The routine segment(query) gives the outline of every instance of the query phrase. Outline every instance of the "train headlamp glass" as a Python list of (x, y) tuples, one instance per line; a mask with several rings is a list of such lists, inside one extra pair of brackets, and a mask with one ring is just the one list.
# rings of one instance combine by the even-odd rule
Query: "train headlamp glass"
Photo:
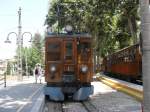
[(73, 29), (71, 25), (66, 25), (65, 29), (67, 33), (68, 32), (71, 32)]
[(48, 26), (47, 29), (47, 34), (51, 34), (52, 32), (52, 27)]
[(56, 71), (56, 67), (55, 66), (51, 66), (50, 68), (50, 72), (52, 72), (52, 73)]
[(81, 71), (84, 73), (87, 73), (88, 69), (89, 68), (85, 65), (81, 67)]

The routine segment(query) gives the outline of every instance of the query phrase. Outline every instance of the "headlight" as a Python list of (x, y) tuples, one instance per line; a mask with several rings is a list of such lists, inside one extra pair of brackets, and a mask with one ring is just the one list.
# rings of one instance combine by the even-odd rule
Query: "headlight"
[(87, 73), (88, 69), (88, 67), (87, 66), (83, 66), (82, 65), (81, 70), (83, 73)]
[(65, 29), (67, 33), (68, 32), (71, 32), (73, 29), (71, 25), (66, 25)]
[(56, 67), (55, 66), (51, 66), (50, 68), (50, 72), (53, 72), (51, 73), (56, 72)]

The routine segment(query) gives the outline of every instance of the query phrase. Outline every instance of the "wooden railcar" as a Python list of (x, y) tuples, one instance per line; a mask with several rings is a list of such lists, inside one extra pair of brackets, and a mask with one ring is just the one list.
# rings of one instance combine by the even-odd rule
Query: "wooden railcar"
[(140, 48), (139, 44), (135, 44), (135, 45), (130, 46), (123, 49), (119, 51), (105, 57), (103, 61), (102, 68), (102, 70), (106, 73), (110, 73), (114, 75), (120, 76), (120, 77), (125, 79), (132, 80), (132, 81), (141, 79), (142, 75), (141, 76), (142, 72), (142, 57)]
[(47, 83), (44, 90), (45, 90), (45, 95), (47, 95), (53, 100), (58, 101), (62, 101), (68, 96), (73, 98), (73, 100), (78, 100), (76, 101), (85, 100), (93, 93), (93, 87), (91, 84), (92, 79), (93, 75), (92, 51), (91, 46), (91, 38), (89, 35), (85, 34), (76, 34), (72, 35), (68, 34), (54, 34), (50, 35), (47, 35), (45, 39), (45, 79)]

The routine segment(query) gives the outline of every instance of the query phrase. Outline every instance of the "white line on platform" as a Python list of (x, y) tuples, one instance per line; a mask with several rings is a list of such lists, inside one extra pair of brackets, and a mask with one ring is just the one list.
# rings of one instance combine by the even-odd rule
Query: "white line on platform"
[(37, 100), (31, 111), (32, 112), (42, 112), (44, 107), (44, 102), (45, 102), (44, 98), (44, 94), (41, 94)]
[[(29, 102), (35, 94), (43, 88), (43, 86), (38, 89), (30, 96), (29, 97), (27, 100)], [(21, 110), (28, 104), (22, 106), (15, 112), (21, 112)]]

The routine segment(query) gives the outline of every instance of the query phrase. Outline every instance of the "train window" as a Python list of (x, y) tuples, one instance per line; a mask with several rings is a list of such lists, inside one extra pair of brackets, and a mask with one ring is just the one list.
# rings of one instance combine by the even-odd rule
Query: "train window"
[(80, 43), (79, 47), (78, 45), (78, 50), (79, 52), (84, 54), (85, 53), (89, 52), (90, 48), (90, 44), (86, 42), (82, 43)]
[(128, 56), (129, 52), (128, 49), (125, 53), (125, 56)]
[(129, 56), (129, 58), (131, 62), (135, 61), (135, 55), (133, 54)]
[(81, 60), (85, 61), (89, 61), (87, 60), (91, 57), (88, 56), (90, 56), (89, 52), (90, 54), (90, 48), (91, 44), (88, 42), (83, 42), (79, 44), (77, 48), (78, 49), (78, 53), (81, 57)]
[(48, 46), (48, 52), (55, 52), (53, 51), (57, 52), (55, 51), (60, 51), (60, 43), (49, 43)]
[(136, 49), (134, 47), (130, 50), (129, 54), (129, 58), (130, 62), (131, 62), (135, 61)]
[(59, 61), (61, 58), (61, 51), (60, 46), (61, 48), (60, 43), (56, 42), (58, 43), (49, 43), (47, 47), (47, 60), (50, 61)]
[(67, 45), (64, 47), (66, 47), (66, 51), (65, 58), (67, 60), (72, 60), (72, 56), (73, 52), (72, 53), (73, 47), (71, 42), (69, 42), (65, 44)]

